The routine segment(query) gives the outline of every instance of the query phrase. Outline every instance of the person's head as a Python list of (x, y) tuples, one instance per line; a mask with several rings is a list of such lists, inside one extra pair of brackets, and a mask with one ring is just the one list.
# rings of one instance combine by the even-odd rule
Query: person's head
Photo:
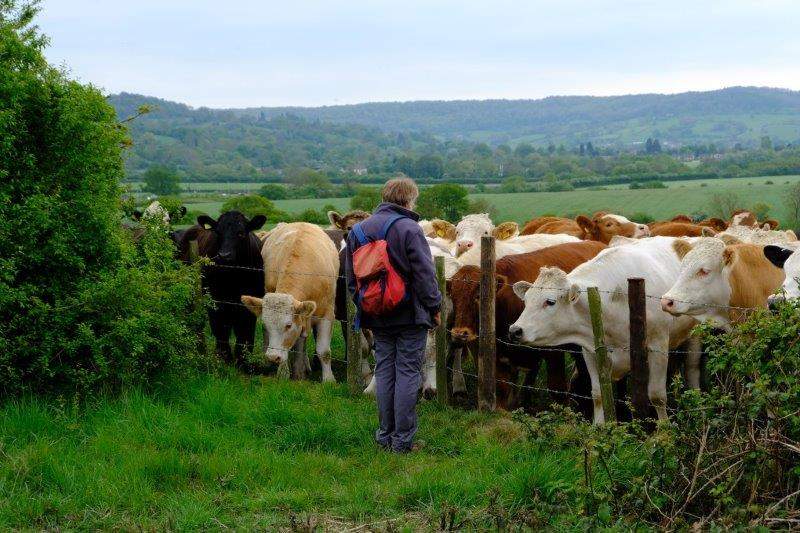
[(419, 195), (419, 191), (415, 182), (407, 177), (403, 176), (388, 180), (382, 189), (382, 201), (395, 204), (410, 210), (415, 208), (417, 199)]

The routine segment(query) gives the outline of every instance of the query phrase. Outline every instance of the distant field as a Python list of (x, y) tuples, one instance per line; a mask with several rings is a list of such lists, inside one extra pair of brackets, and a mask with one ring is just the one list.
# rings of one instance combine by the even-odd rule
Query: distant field
[[(658, 218), (666, 218), (678, 213), (709, 213), (712, 195), (719, 193), (733, 193), (739, 196), (743, 207), (751, 207), (759, 201), (771, 205), (770, 216), (783, 221), (786, 217), (786, 210), (783, 204), (785, 193), (790, 186), (800, 181), (800, 176), (760, 177), (667, 182), (668, 189), (629, 190), (627, 184), (607, 186), (607, 190), (596, 190), (581, 189), (574, 191), (549, 193), (475, 194), (470, 197), (485, 199), (496, 208), (498, 219), (515, 221), (523, 223), (534, 216), (545, 214), (570, 215), (608, 210), (627, 215), (642, 213)], [(291, 213), (297, 213), (309, 208), (319, 209), (329, 204), (340, 210), (348, 210), (349, 198), (330, 198), (323, 199), (283, 200), (274, 202), (278, 208)], [(189, 209), (215, 216), (219, 214), (222, 202), (192, 202), (190, 198), (186, 204)]]

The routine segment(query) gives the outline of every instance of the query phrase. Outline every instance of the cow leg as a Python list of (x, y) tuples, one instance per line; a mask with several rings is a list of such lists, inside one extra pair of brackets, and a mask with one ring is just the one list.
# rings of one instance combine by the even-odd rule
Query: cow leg
[(591, 390), (591, 384), (590, 379), (583, 355), (573, 354), (573, 359), (575, 368), (569, 384), (569, 392), (573, 394), (579, 411), (588, 419), (592, 417), (592, 411), (591, 398), (587, 398)]
[(322, 366), (322, 382), (336, 382), (331, 366), (331, 353), (330, 346), (331, 342), (333, 321), (324, 318), (317, 321), (315, 325), (316, 339), (316, 354)]
[(688, 386), (693, 389), (700, 390), (700, 384), (702, 353), (702, 344), (699, 338), (693, 335), (690, 338), (687, 344), (686, 364), (686, 374)]
[(310, 369), (310, 364), (306, 352), (307, 333), (303, 332), (300, 336), (291, 350), (289, 355), (292, 362), (292, 379), (299, 380), (303, 380), (307, 378), (307, 375)]
[(373, 351), (374, 341), (372, 334), (369, 330), (365, 330), (361, 329), (361, 346), (362, 350), (361, 355), (361, 372), (364, 382), (370, 381), (372, 374), (372, 370), (370, 365), (369, 358)]
[(656, 410), (659, 421), (667, 419), (666, 404), (667, 397), (666, 392), (666, 386), (668, 362), (668, 342), (663, 342), (648, 346), (648, 366), (649, 370), (648, 395), (652, 405)]
[(519, 369), (506, 363), (501, 363), (498, 361), (496, 367), (496, 376), (497, 380), (496, 391), (496, 400), (497, 408), (507, 410), (515, 409), (519, 402), (518, 388), (517, 385), (519, 377)]
[(376, 379), (374, 374), (373, 374), (369, 382), (369, 383), (363, 392), (364, 394), (369, 395), (375, 396), (376, 394)]
[(594, 424), (604, 424), (604, 412), (602, 400), (602, 395), (596, 358), (595, 353), (584, 349), (583, 352), (584, 359), (591, 383), (591, 393), (593, 404), (593, 418)]
[(236, 337), (235, 358), (238, 365), (242, 368), (246, 368), (247, 365), (246, 356), (252, 353), (255, 337), (255, 330), (257, 321), (257, 317), (245, 309), (241, 309), (236, 322), (233, 326), (233, 330)]
[(429, 400), (434, 398), (437, 394), (436, 379), (436, 342), (434, 329), (428, 332), (426, 339), (425, 358), (423, 369), (422, 393), (424, 398)]
[(462, 355), (464, 348), (462, 347), (452, 347), (453, 359), (452, 386), (452, 392), (454, 396), (458, 394), (466, 394), (467, 390), (464, 375), (462, 369)]
[(551, 403), (566, 404), (566, 396), (558, 393), (565, 391), (567, 387), (566, 380), (564, 356), (562, 352), (551, 350), (547, 350), (545, 356), (547, 368), (547, 388), (552, 392), (549, 392)]
[(219, 358), (226, 363), (230, 364), (232, 361), (232, 355), (230, 343), (231, 326), (229, 322), (225, 320), (221, 312), (212, 309), (209, 313), (209, 322), (212, 333), (215, 338), (215, 342), (216, 352)]

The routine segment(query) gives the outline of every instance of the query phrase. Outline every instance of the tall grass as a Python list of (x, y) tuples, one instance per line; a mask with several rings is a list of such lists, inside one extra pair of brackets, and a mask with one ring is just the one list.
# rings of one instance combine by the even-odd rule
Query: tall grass
[[(371, 439), (377, 421), (372, 399), (348, 397), (344, 386), (279, 381), (269, 378), (250, 379), (228, 374), (218, 377), (209, 375), (149, 393), (133, 390), (114, 398), (99, 398), (82, 407), (34, 398), (7, 403), (0, 411), (0, 528), (154, 528), (268, 527), (285, 526), (296, 517), (321, 523), (331, 519), (355, 525), (390, 518), (422, 528), (436, 523), (445, 508), (468, 520), (487, 520), (500, 507), (511, 517), (530, 508), (534, 499), (564, 503), (582, 478), (579, 454), (532, 449), (517, 424), (507, 417), (441, 408), (431, 403), (422, 404), (419, 437), (428, 442), (422, 453), (398, 456), (378, 449)], [(568, 516), (578, 504), (568, 504), (564, 511)]]

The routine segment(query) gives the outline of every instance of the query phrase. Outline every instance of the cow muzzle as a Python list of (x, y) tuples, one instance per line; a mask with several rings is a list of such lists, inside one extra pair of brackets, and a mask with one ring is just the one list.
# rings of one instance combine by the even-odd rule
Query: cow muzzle
[(679, 308), (678, 302), (675, 299), (665, 296), (660, 299), (661, 307), (663, 311), (676, 316), (681, 314), (685, 311)]
[(281, 350), (273, 348), (268, 348), (265, 353), (265, 357), (270, 363), (279, 364), (283, 363), (288, 361), (288, 351)]
[(514, 325), (510, 326), (508, 335), (511, 342), (518, 343), (522, 342), (524, 334), (523, 329), (519, 326)]
[(456, 243), (456, 255), (458, 256), (472, 248), (474, 246), (474, 242), (470, 240), (463, 240)]
[(639, 238), (648, 237), (651, 235), (650, 229), (647, 225), (641, 224), (637, 224), (636, 230), (634, 236), (635, 238)]
[(451, 332), (452, 337), (455, 342), (461, 343), (465, 343), (473, 341), (477, 338), (474, 332), (470, 328), (462, 327), (454, 328)]

